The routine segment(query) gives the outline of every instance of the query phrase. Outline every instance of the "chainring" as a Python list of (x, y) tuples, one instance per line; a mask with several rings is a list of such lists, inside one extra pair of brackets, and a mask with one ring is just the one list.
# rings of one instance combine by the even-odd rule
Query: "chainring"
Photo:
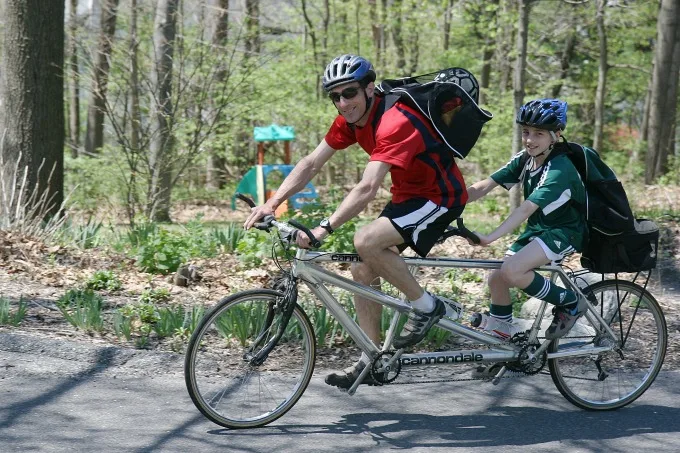
[(398, 360), (391, 365), (391, 367), (384, 372), (379, 372), (378, 370), (383, 367), (383, 364), (389, 362), (394, 355), (394, 352), (386, 351), (380, 353), (374, 360), (371, 366), (371, 375), (374, 380), (383, 384), (388, 384), (394, 381), (399, 376), (401, 369), (401, 362)]
[(543, 369), (547, 362), (547, 354), (545, 351), (539, 356), (534, 358), (534, 362), (528, 361), (529, 353), (533, 353), (541, 347), (540, 343), (529, 343), (527, 332), (521, 332), (512, 337), (511, 342), (521, 346), (517, 361), (506, 364), (508, 370), (515, 372), (523, 373), (527, 375), (533, 375), (538, 373)]

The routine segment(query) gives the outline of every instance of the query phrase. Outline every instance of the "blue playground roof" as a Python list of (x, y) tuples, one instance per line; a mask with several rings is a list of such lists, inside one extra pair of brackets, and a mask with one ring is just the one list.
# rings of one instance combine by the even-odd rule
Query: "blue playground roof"
[(289, 141), (295, 138), (294, 128), (291, 126), (280, 126), (272, 123), (270, 126), (262, 127), (254, 127), (254, 138), (256, 142), (267, 141)]

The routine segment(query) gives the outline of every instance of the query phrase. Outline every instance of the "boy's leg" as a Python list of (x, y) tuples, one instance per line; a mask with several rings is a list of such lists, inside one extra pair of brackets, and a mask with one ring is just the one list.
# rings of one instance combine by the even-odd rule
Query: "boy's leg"
[[(560, 261), (574, 250), (559, 236), (556, 242), (554, 232), (547, 232), (530, 242), (516, 254), (506, 260), (501, 268), (504, 277), (513, 286), (520, 288), (527, 294), (557, 306), (554, 312), (555, 316), (550, 326), (546, 331), (546, 338), (555, 339), (565, 335), (584, 312), (586, 306), (573, 291), (558, 286), (532, 269), (553, 261)], [(546, 244), (552, 244), (552, 249)]]

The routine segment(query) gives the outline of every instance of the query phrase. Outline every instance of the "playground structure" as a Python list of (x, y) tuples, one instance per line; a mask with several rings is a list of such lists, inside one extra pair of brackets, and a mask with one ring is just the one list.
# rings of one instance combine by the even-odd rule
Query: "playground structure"
[[(276, 191), (277, 187), (271, 187), (269, 183), (273, 176), (280, 175), (282, 180), (288, 176), (294, 167), (290, 162), (290, 142), (296, 137), (292, 126), (280, 126), (273, 124), (268, 127), (254, 127), (254, 140), (258, 143), (257, 164), (249, 169), (237, 186), (236, 192), (250, 195), (258, 205), (263, 204)], [(276, 215), (286, 212), (290, 208), (299, 209), (306, 203), (312, 202), (319, 196), (312, 184), (308, 183), (302, 191), (295, 194), (277, 208)], [(278, 141), (283, 141), (284, 147), (284, 164), (264, 165), (265, 144)], [(233, 195), (231, 205), (232, 209), (235, 209), (235, 197)]]

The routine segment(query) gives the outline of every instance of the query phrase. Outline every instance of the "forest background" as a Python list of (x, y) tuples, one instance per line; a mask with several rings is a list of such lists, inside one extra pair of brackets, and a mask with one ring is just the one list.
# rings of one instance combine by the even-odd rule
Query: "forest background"
[[(292, 163), (312, 151), (323, 137), (337, 112), (319, 87), (322, 70), (331, 58), (342, 53), (357, 53), (373, 61), (379, 80), (426, 73), (453, 66), (468, 68), (481, 83), (480, 105), (494, 114), (468, 158), (460, 164), (468, 184), (489, 175), (520, 150), (519, 131), (514, 122), (515, 112), (527, 99), (556, 96), (569, 102), (568, 140), (595, 147), (623, 181), (637, 215), (674, 222), (680, 173), (676, 142), (680, 45), (680, 6), (676, 0), (205, 0), (2, 0), (0, 95), (0, 196), (0, 267), (30, 274), (32, 253), (23, 252), (25, 265), (10, 260), (27, 247), (38, 249), (34, 270), (71, 263), (64, 255), (79, 256), (89, 250), (107, 254), (122, 254), (113, 267), (122, 272), (149, 273), (144, 283), (128, 290), (146, 301), (155, 301), (160, 283), (153, 277), (174, 272), (183, 264), (223, 253), (240, 257), (236, 269), (258, 267), (268, 252), (265, 238), (255, 233), (246, 235), (238, 228), (244, 210), (231, 211), (230, 200), (240, 179), (257, 161), (252, 128), (274, 124), (293, 127)], [(315, 180), (323, 205), (298, 214), (311, 225), (326, 215), (360, 178), (368, 156), (356, 146), (338, 153)], [(498, 194), (465, 210), (474, 227), (489, 228), (519, 202), (519, 194)], [(120, 290), (117, 276), (96, 266), (81, 265), (83, 271), (55, 286)], [(353, 231), (367, 216), (347, 225), (326, 247), (351, 248)], [(265, 163), (282, 163), (283, 145), (267, 146)], [(124, 317), (141, 319), (141, 308), (116, 312), (119, 334)], [(66, 293), (56, 303), (65, 314), (79, 295)], [(6, 290), (6, 303), (18, 304), (22, 292)]]

